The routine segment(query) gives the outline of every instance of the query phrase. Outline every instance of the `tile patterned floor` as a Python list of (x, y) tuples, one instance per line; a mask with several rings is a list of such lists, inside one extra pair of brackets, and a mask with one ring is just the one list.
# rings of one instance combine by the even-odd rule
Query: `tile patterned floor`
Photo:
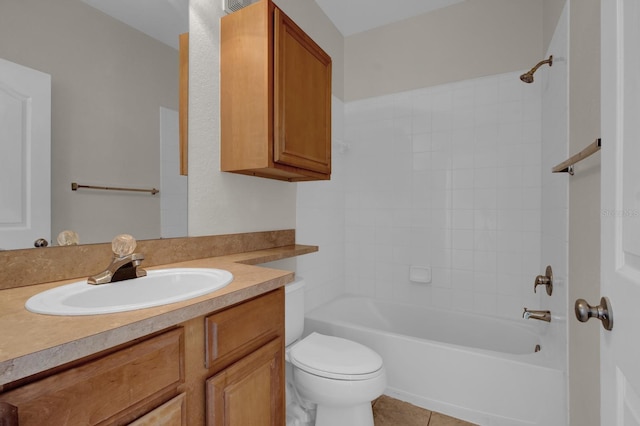
[(473, 424), (438, 413), (421, 408), (406, 402), (383, 395), (373, 402), (373, 410), (375, 426), (474, 426)]

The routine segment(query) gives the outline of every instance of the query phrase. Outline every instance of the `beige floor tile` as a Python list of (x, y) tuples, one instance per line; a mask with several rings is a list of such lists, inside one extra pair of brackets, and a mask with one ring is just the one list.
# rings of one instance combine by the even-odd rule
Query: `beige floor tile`
[(373, 413), (375, 426), (476, 426), (472, 424), (455, 418), (421, 408), (406, 402), (395, 399), (385, 395), (383, 395), (373, 402)]
[(383, 395), (373, 402), (373, 408), (374, 422), (375, 426), (427, 426), (431, 415), (430, 411), (390, 397)]

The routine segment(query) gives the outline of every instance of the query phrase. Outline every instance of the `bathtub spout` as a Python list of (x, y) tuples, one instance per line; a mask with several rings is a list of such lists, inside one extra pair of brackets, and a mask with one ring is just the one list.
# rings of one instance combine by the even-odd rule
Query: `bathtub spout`
[(551, 321), (551, 315), (550, 311), (536, 310), (530, 310), (525, 307), (523, 313), (523, 318), (526, 319), (534, 319), (549, 322)]

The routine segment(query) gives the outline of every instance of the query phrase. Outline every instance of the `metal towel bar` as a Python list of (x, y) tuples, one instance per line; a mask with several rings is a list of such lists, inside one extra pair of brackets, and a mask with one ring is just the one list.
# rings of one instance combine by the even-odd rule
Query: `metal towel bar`
[(97, 186), (85, 185), (81, 185), (75, 182), (72, 182), (71, 185), (72, 190), (75, 191), (80, 188), (94, 189), (103, 190), (129, 191), (138, 192), (149, 192), (153, 195), (159, 193), (159, 190), (155, 188), (149, 189), (127, 188), (117, 187)]
[(556, 173), (561, 172), (566, 172), (574, 176), (573, 165), (585, 159), (601, 149), (601, 140), (602, 139), (598, 138), (584, 149), (556, 166), (552, 168), (552, 172)]

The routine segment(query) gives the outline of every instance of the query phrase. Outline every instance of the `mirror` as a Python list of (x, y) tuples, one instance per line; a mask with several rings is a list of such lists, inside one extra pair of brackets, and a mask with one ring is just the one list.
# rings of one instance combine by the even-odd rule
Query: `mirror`
[[(129, 233), (140, 239), (186, 236), (186, 177), (179, 177), (178, 124), (178, 34), (188, 31), (188, 0), (55, 0), (7, 0), (0, 3), (0, 15), (5, 17), (0, 28), (0, 58), (49, 74), (51, 78), (51, 235), (43, 236), (54, 246), (59, 232), (69, 229), (77, 232), (81, 243), (108, 242), (119, 233)], [(72, 181), (81, 185), (126, 188), (159, 188), (161, 193), (83, 189), (72, 191)], [(33, 247), (33, 241), (24, 241), (24, 248)]]

